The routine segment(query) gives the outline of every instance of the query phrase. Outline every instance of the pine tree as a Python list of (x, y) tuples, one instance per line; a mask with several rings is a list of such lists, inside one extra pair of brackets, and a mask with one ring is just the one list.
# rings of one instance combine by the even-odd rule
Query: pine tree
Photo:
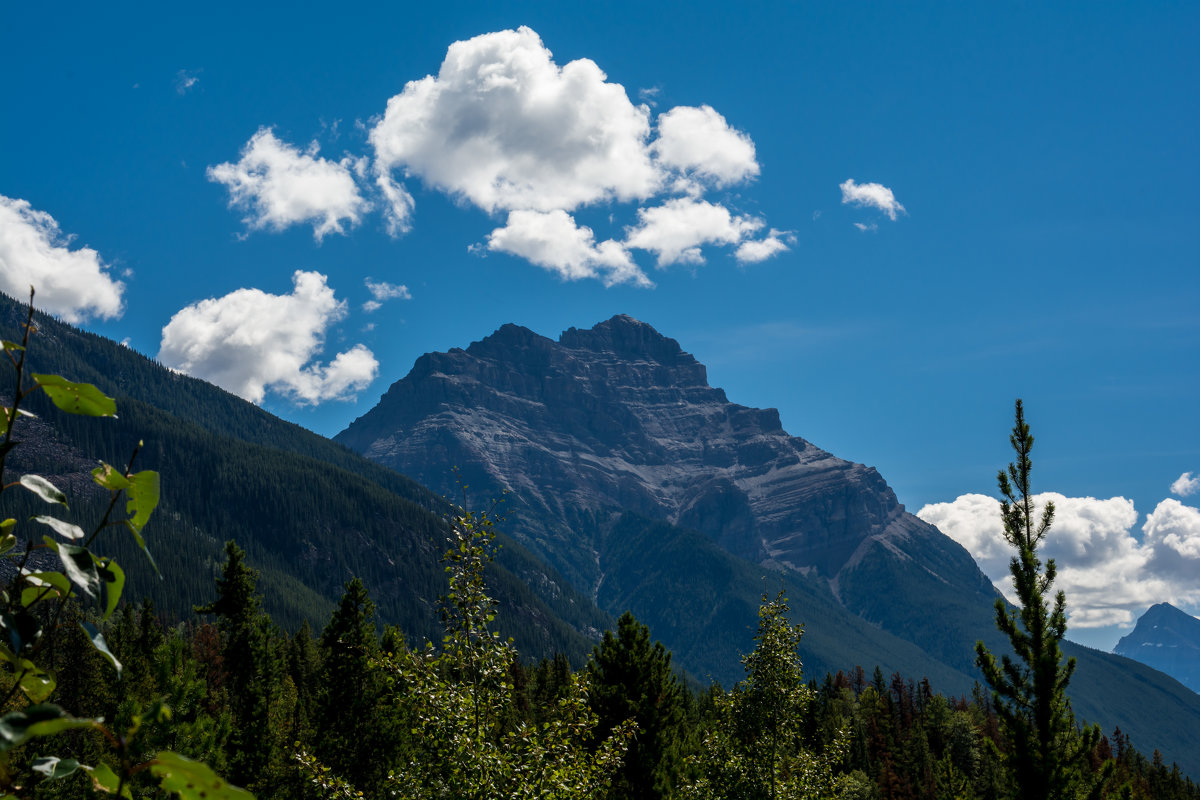
[(347, 583), (341, 601), (323, 632), (320, 641), (323, 669), (317, 715), (317, 751), (324, 763), (340, 775), (363, 789), (377, 787), (385, 776), (391, 753), (398, 744), (396, 735), (386, 729), (390, 706), (384, 699), (384, 677), (370, 663), (380, 655), (374, 617), (375, 607), (361, 579), (355, 578)]
[(993, 703), (1012, 746), (1011, 770), (1021, 797), (1031, 800), (1056, 800), (1083, 796), (1097, 796), (1110, 770), (1106, 769), (1094, 779), (1084, 777), (1087, 756), (1099, 740), (1100, 730), (1095, 725), (1078, 732), (1066, 691), (1076, 665), (1074, 658), (1065, 660), (1060, 646), (1067, 628), (1065, 593), (1058, 590), (1051, 608), (1046, 598), (1057, 573), (1053, 558), (1042, 564), (1037, 552), (1054, 519), (1054, 504), (1047, 501), (1038, 519), (1030, 483), (1033, 437), (1025, 420), (1022, 401), (1016, 400), (1015, 421), (1010, 440), (1017, 459), (998, 474), (1004, 537), (1018, 551), (1009, 564), (1020, 607), (1011, 612), (1002, 598), (996, 601), (996, 624), (1009, 641), (1017, 660), (1003, 654), (999, 662), (981, 641), (976, 644), (977, 662), (993, 694)]
[(216, 583), (217, 598), (207, 605), (194, 608), (196, 613), (217, 615), (227, 699), (234, 723), (230, 744), (231, 754), (230, 763), (231, 779), (242, 785), (253, 784), (263, 776), (271, 757), (270, 705), (277, 690), (280, 668), (270, 645), (269, 620), (261, 610), (261, 596), (257, 591), (258, 572), (246, 564), (244, 551), (231, 540), (226, 543), (227, 560)]
[(684, 687), (671, 668), (671, 655), (659, 641), (651, 644), (649, 630), (627, 611), (619, 620), (617, 634), (607, 631), (588, 664), (591, 690), (588, 701), (599, 720), (597, 732), (603, 737), (630, 718), (636, 722), (638, 733), (626, 754), (625, 760), (609, 794), (610, 798), (636, 798), (640, 800), (667, 796), (682, 765), (679, 749), (684, 715)]

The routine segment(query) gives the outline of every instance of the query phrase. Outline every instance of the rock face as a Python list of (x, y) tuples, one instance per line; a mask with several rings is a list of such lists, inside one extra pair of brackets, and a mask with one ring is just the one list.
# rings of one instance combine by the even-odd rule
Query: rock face
[[(597, 593), (606, 570), (599, 557), (607, 519), (615, 511), (628, 511), (703, 532), (730, 553), (751, 561), (824, 576), (839, 590), (839, 576), (858, 567), (865, 556), (910, 559), (906, 552), (934, 547), (947, 568), (963, 574), (943, 576), (940, 583), (989, 600), (993, 590), (962, 548), (904, 510), (876, 469), (845, 461), (782, 429), (777, 410), (750, 408), (729, 402), (723, 390), (708, 385), (705, 366), (650, 326), (622, 314), (586, 330), (571, 328), (557, 342), (512, 324), (468, 348), (421, 356), (407, 377), (393, 384), (377, 406), (336, 437), (339, 442), (451, 496), (456, 492), (451, 468), (457, 466), (477, 505), (501, 489), (509, 490), (508, 528), (584, 590)], [(869, 586), (860, 588), (864, 596), (842, 596), (847, 606), (879, 607), (868, 615), (885, 626), (890, 610), (880, 607)]]
[(1133, 631), (1119, 641), (1114, 649), (1114, 653), (1128, 657), (1152, 667), (1173, 677), (1194, 691), (1200, 693), (1200, 620), (1166, 603), (1160, 603), (1149, 608), (1138, 621)]

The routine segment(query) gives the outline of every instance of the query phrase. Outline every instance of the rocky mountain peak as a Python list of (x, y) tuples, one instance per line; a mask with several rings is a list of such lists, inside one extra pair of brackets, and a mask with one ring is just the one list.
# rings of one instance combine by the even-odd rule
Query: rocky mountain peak
[(562, 333), (558, 341), (563, 347), (600, 353), (610, 353), (619, 357), (642, 360), (654, 360), (664, 364), (672, 364), (679, 362), (698, 364), (692, 356), (684, 352), (677, 341), (663, 335), (650, 325), (625, 314), (619, 314), (586, 330), (573, 327)]
[(753, 409), (730, 402), (722, 390), (708, 386), (705, 368), (675, 341), (629, 315), (617, 315), (588, 329), (570, 328), (556, 342), (517, 325), (507, 325), (465, 349), (423, 356), (409, 375), (391, 387), (380, 404), (338, 435), (337, 440), (440, 491), (453, 491), (451, 466), (460, 466), (465, 481), (487, 491), (509, 490), (511, 529), (584, 587), (601, 577), (580, 539), (578, 519), (624, 509), (704, 532), (734, 555), (835, 575), (867, 538), (884, 534), (906, 536), (919, 522), (907, 515), (876, 470), (840, 459), (783, 430), (776, 409)]
[(1133, 630), (1118, 642), (1113, 652), (1142, 662), (1174, 677), (1194, 691), (1200, 692), (1200, 620), (1166, 602), (1153, 605), (1139, 618)]

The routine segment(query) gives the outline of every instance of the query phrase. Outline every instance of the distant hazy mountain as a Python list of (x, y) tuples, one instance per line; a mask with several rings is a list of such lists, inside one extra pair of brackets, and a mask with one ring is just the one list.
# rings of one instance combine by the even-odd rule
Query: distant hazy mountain
[(1149, 608), (1138, 621), (1133, 631), (1119, 641), (1114, 649), (1115, 653), (1137, 660), (1173, 677), (1196, 692), (1200, 692), (1200, 620), (1176, 608), (1168, 603), (1160, 603)]
[[(441, 492), (451, 491), (451, 467), (457, 466), (480, 500), (509, 490), (507, 530), (611, 614), (632, 609), (693, 673), (731, 680), (739, 676), (738, 655), (749, 649), (757, 597), (785, 588), (793, 599), (794, 618), (807, 624), (804, 659), (813, 672), (879, 664), (916, 678), (928, 675), (938, 691), (967, 693), (978, 678), (972, 648), (977, 639), (1002, 649), (994, 624), (995, 591), (964, 548), (906, 511), (875, 469), (843, 460), (782, 429), (777, 412), (732, 404), (721, 389), (708, 386), (705, 369), (674, 340), (627, 316), (617, 316), (588, 330), (569, 329), (556, 341), (511, 324), (468, 348), (421, 356), (407, 376), (390, 387), (377, 406), (336, 436), (336, 440)], [(1200, 699), (1173, 680), (1126, 660), (1068, 643), (1079, 664), (1072, 687), (1076, 714), (1109, 730), (1118, 724), (1143, 749), (1159, 748), (1193, 774), (1200, 774)]]

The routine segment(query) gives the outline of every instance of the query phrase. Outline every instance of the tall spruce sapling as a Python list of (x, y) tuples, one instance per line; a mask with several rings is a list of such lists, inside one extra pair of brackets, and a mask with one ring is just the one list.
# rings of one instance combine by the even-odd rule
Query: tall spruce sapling
[(259, 573), (246, 563), (245, 553), (232, 539), (225, 544), (226, 561), (216, 582), (216, 599), (206, 605), (194, 607), (195, 613), (216, 615), (224, 667), (219, 681), (225, 686), (234, 725), (231, 738), (230, 779), (244, 786), (261, 785), (269, 767), (272, 749), (271, 707), (279, 692), (281, 666), (271, 646), (272, 633), (270, 620), (261, 608), (262, 597), (257, 588)]
[(1004, 537), (1018, 551), (1009, 563), (1019, 607), (1010, 611), (1004, 599), (996, 599), (996, 625), (1009, 641), (1016, 658), (1004, 655), (998, 660), (981, 641), (976, 644), (977, 663), (992, 691), (993, 703), (1012, 747), (1011, 771), (1021, 797), (1030, 800), (1054, 800), (1078, 797), (1098, 797), (1111, 771), (1111, 763), (1093, 777), (1087, 767), (1088, 756), (1101, 739), (1098, 725), (1077, 729), (1066, 690), (1076, 666), (1075, 658), (1064, 659), (1060, 644), (1067, 630), (1065, 593), (1059, 589), (1050, 608), (1047, 597), (1057, 573), (1054, 559), (1041, 562), (1037, 551), (1054, 521), (1054, 503), (1046, 502), (1038, 516), (1030, 483), (1032, 464), (1030, 456), (1034, 440), (1024, 416), (1022, 400), (1015, 403), (1015, 422), (1009, 439), (1017, 458), (998, 474)]

